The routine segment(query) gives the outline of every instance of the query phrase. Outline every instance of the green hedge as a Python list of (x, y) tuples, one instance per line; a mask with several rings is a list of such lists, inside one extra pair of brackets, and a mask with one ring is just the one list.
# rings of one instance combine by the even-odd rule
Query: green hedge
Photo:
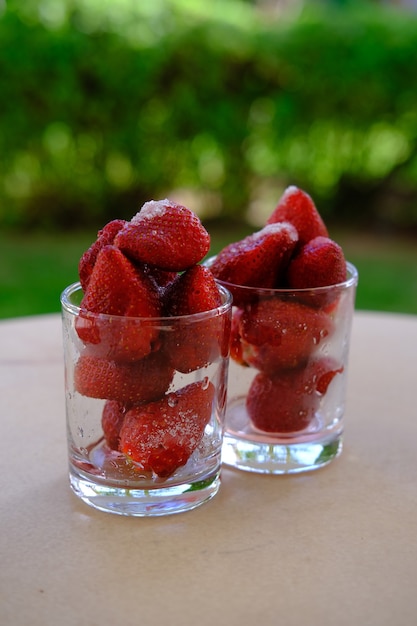
[(272, 16), (238, 0), (209, 3), (205, 0), (61, 0), (9, 0), (0, 17), (0, 225), (61, 228), (98, 224), (117, 216), (129, 216), (143, 201), (172, 194), (206, 217), (215, 216), (260, 218), (270, 211), (286, 184), (298, 184), (311, 193), (328, 219), (391, 226), (417, 227), (417, 15), (381, 8), (338, 10), (305, 8), (299, 15)]

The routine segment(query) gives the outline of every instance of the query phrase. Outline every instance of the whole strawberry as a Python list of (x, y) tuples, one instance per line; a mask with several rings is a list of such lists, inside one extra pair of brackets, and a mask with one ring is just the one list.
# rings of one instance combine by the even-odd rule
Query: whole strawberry
[(329, 286), (345, 281), (347, 273), (346, 266), (346, 261), (341, 246), (331, 239), (323, 236), (318, 236), (306, 243), (293, 258), (290, 263), (287, 270), (287, 283), (290, 288), (301, 289)]
[(77, 392), (88, 397), (113, 400), (125, 405), (148, 402), (162, 397), (168, 389), (172, 381), (174, 374), (173, 368), (167, 363), (164, 355), (159, 351), (150, 354), (138, 362), (117, 362), (84, 353), (80, 356), (75, 366), (74, 375), (74, 387)]
[(210, 383), (206, 384), (204, 381), (191, 384), (175, 392), (169, 394), (161, 400), (132, 408), (126, 415), (120, 433), (120, 439), (119, 450), (145, 471), (152, 471), (161, 478), (165, 478), (174, 473), (177, 468), (185, 464), (199, 445), (203, 437), (205, 428), (211, 417), (214, 394), (214, 386)]
[(151, 201), (144, 204), (142, 208), (122, 230), (118, 232), (114, 243), (128, 256), (133, 260), (153, 266), (165, 271), (183, 271), (200, 262), (207, 253), (210, 246), (210, 236), (195, 213), (183, 206), (167, 199), (159, 201)]
[(332, 359), (324, 358), (312, 362), (305, 368), (283, 371), (277, 376), (270, 377), (264, 373), (257, 374), (250, 387), (246, 401), (246, 405), (249, 416), (254, 426), (258, 429), (266, 432), (287, 433), (301, 431), (308, 427), (314, 418), (322, 397), (336, 374), (344, 370), (340, 367)]
[[(158, 330), (155, 324), (140, 318), (153, 318), (159, 316), (161, 307), (158, 291), (153, 281), (139, 268), (133, 265), (121, 251), (113, 245), (107, 245), (100, 250), (91, 274), (85, 294), (80, 305), (81, 311), (76, 321), (76, 328), (78, 335), (83, 342), (95, 346), (95, 356), (119, 360), (139, 360), (150, 353), (158, 335)], [(89, 314), (104, 314), (103, 317)]]
[(305, 364), (315, 350), (319, 347), (321, 343), (333, 330), (332, 318), (323, 311), (314, 309), (299, 302), (286, 300), (276, 297), (272, 297), (252, 304), (245, 309), (240, 318), (239, 328), (242, 357), (244, 362), (266, 373), (272, 375), (284, 369), (295, 368)]
[(234, 285), (249, 287), (270, 288), (278, 286), (281, 278), (285, 273), (289, 260), (298, 241), (298, 235), (296, 229), (287, 222), (278, 224), (271, 224), (235, 243), (230, 244), (223, 249), (216, 257), (210, 268), (213, 274), (217, 279), (227, 283), (228, 288), (232, 291), (234, 298), (234, 304), (238, 306), (245, 303), (250, 297), (248, 290), (234, 288)]
[[(171, 330), (164, 335), (164, 345), (170, 364), (180, 372), (187, 373), (207, 365), (218, 357), (220, 353), (228, 355), (228, 329), (224, 327), (228, 322), (226, 316), (208, 316), (203, 314), (217, 308), (223, 303), (218, 286), (210, 270), (200, 265), (196, 265), (178, 276), (171, 284), (165, 293), (165, 313), (169, 316), (183, 316), (183, 319), (175, 320)], [(188, 317), (200, 313), (200, 319)]]
[(315, 237), (320, 236), (328, 236), (328, 231), (311, 197), (304, 191), (295, 186), (291, 186), (286, 189), (277, 206), (267, 221), (268, 224), (283, 222), (289, 222), (297, 229), (299, 241), (298, 246), (300, 247)]
[(98, 232), (96, 241), (84, 252), (80, 259), (78, 268), (80, 283), (85, 292), (92, 272), (100, 250), (107, 245), (112, 244), (116, 235), (127, 223), (125, 220), (117, 219), (109, 222)]

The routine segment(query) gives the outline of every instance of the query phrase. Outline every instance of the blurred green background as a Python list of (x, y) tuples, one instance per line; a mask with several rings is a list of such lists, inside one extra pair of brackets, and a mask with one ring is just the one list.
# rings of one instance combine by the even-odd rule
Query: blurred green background
[(299, 185), (313, 197), (334, 239), (343, 245), (346, 255), (360, 270), (357, 307), (417, 314), (417, 11), (403, 2), (231, 0), (0, 0), (0, 318), (59, 311), (59, 294), (68, 283), (76, 280), (78, 260), (105, 222), (118, 217), (129, 219), (146, 200), (171, 197), (198, 213), (212, 236), (212, 253), (263, 224), (288, 184)]

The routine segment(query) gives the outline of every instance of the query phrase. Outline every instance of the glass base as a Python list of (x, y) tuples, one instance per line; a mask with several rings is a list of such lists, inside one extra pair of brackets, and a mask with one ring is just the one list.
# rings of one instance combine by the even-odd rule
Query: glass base
[(124, 516), (147, 517), (162, 516), (189, 511), (201, 505), (211, 499), (218, 492), (220, 485), (220, 470), (206, 477), (194, 481), (164, 487), (163, 485), (147, 489), (129, 488), (107, 485), (100, 482), (96, 482), (88, 475), (70, 466), (70, 484), (74, 493), (89, 506), (102, 511)]
[(304, 472), (318, 469), (327, 465), (342, 452), (342, 434), (327, 439), (287, 443), (280, 443), (253, 441), (246, 439), (241, 439), (226, 433), (224, 438), (222, 452), (222, 460), (224, 464), (245, 471), (268, 474), (287, 474)]

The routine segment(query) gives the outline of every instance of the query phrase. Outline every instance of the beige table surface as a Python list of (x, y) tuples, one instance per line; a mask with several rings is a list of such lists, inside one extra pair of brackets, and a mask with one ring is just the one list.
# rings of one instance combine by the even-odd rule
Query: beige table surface
[(0, 625), (96, 626), (118, 625), (262, 625), (412, 626), (417, 625), (417, 317), (359, 312), (355, 315), (351, 348), (344, 452), (330, 466), (309, 474), (279, 477), (254, 475), (224, 468), (222, 487), (215, 498), (194, 511), (161, 518), (125, 518), (92, 510), (71, 493), (67, 478), (63, 376), (60, 318), (55, 315), (0, 321), (1, 492), (0, 581)]

